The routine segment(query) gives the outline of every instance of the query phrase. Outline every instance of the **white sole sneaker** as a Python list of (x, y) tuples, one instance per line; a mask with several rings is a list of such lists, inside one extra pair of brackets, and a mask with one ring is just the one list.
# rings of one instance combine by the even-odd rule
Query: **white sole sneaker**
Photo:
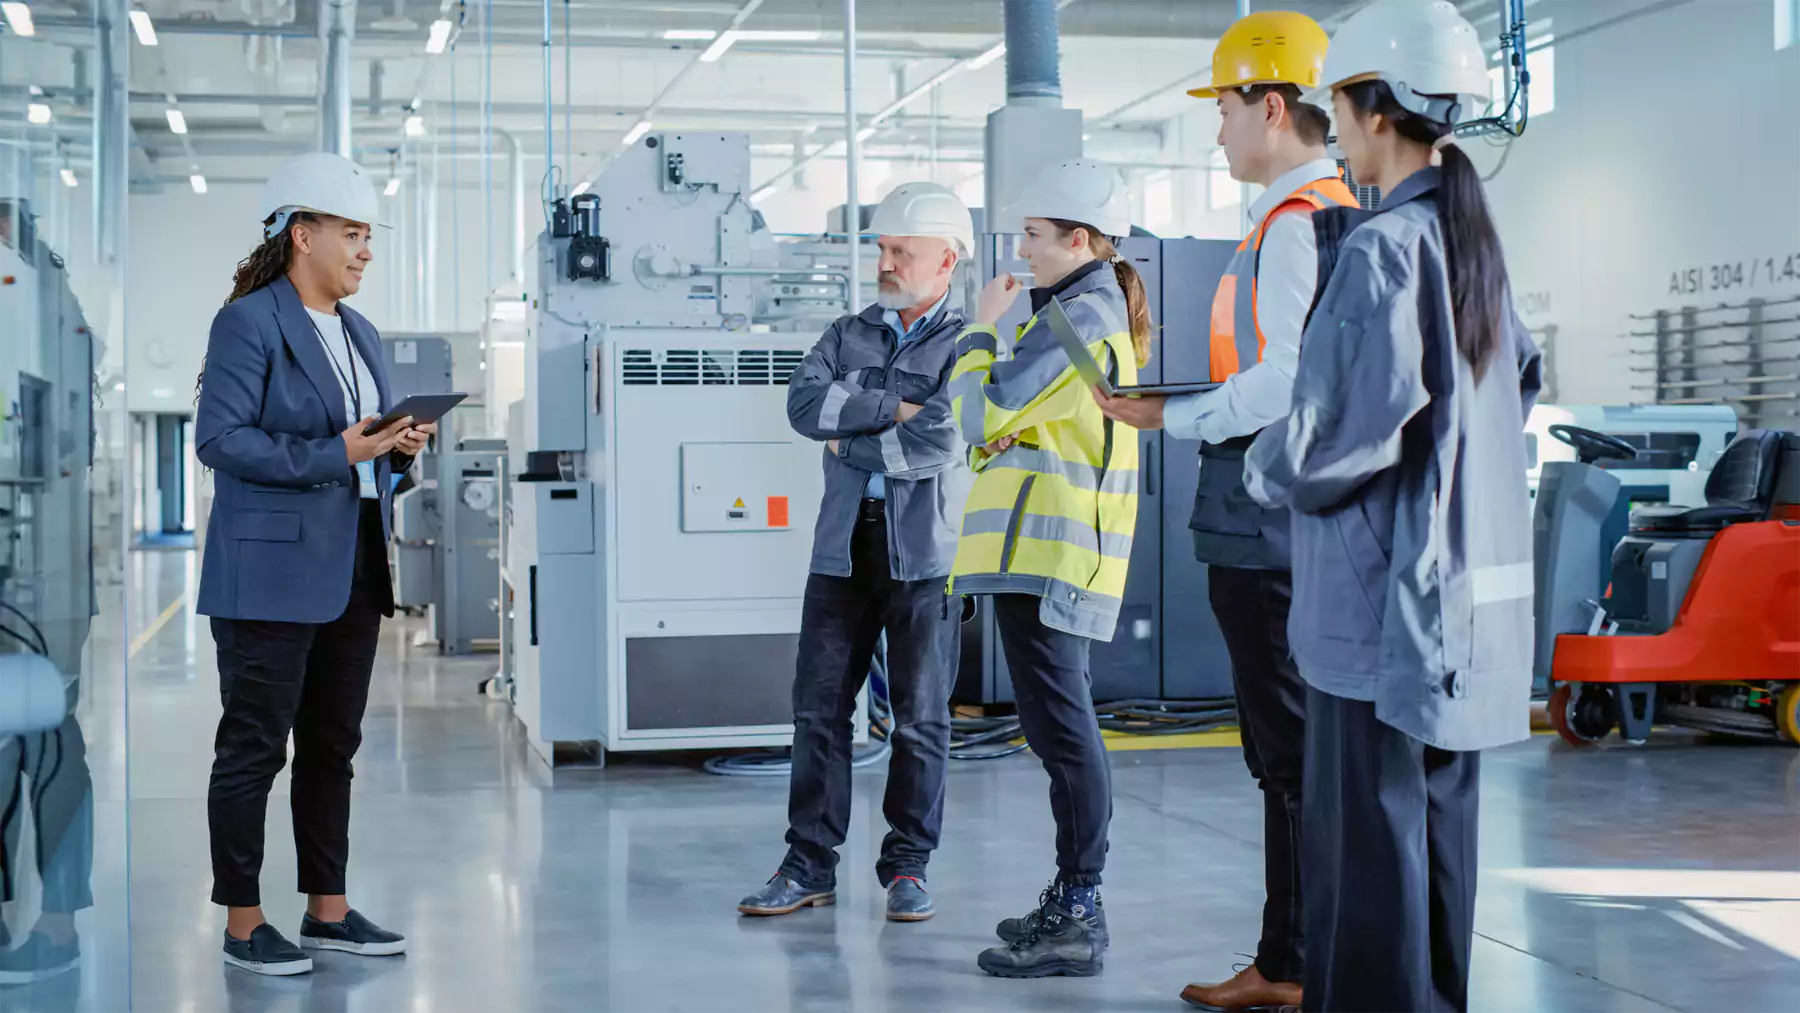
[(299, 937), (299, 944), (302, 948), (316, 950), (331, 950), (366, 956), (388, 956), (401, 955), (406, 952), (407, 944), (405, 939), (384, 943), (360, 943), (308, 936)]
[(276, 963), (272, 963), (244, 960), (226, 954), (223, 958), (225, 963), (252, 973), (268, 976), (289, 976), (310, 973), (313, 969), (313, 962), (310, 958)]

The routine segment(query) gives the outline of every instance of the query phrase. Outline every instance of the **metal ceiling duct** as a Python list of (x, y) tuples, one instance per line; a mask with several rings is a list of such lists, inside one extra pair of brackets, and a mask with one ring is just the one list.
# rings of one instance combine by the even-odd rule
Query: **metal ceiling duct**
[(352, 153), (352, 134), (350, 108), (350, 71), (351, 47), (354, 36), (356, 0), (319, 0), (319, 27), (321, 50), (319, 96), (319, 146), (322, 150), (350, 157)]
[(1005, 59), (1007, 103), (1011, 105), (1060, 106), (1062, 93), (1060, 83), (1058, 35), (1058, 0), (1007, 0), (1004, 4)]

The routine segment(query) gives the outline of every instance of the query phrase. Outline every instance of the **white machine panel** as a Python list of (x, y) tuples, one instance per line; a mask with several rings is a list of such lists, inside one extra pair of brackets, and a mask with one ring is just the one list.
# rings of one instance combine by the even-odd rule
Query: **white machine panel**
[(787, 443), (688, 443), (681, 446), (682, 509), (681, 526), (683, 532), (733, 532), (762, 533), (791, 530), (791, 506), (795, 483), (793, 446)]
[[(696, 340), (708, 340), (690, 332), (615, 332), (609, 396), (611, 462), (617, 510), (616, 569), (620, 601), (711, 601), (803, 598), (823, 480), (819, 445), (795, 435), (787, 420), (785, 379), (810, 345), (810, 336), (761, 334), (737, 349), (695, 349)], [(789, 514), (781, 525), (779, 514), (782, 496)], [(743, 517), (732, 517), (741, 498)]]

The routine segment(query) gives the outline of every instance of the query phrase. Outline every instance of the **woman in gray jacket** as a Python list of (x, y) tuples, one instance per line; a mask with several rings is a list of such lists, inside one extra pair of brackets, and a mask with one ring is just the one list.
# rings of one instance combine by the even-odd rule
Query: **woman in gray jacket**
[(1302, 675), (1308, 684), (1302, 882), (1307, 959), (1303, 992), (1307, 1010), (1465, 1010), (1475, 890), (1479, 750), (1527, 737), (1531, 662), (1532, 546), (1523, 425), (1538, 388), (1538, 352), (1512, 310), (1500, 245), (1475, 169), (1452, 141), (1452, 127), (1486, 102), (1486, 62), (1476, 33), (1448, 3), (1383, 2), (1352, 16), (1332, 43), (1321, 80), (1333, 101), (1339, 141), (1356, 179), (1381, 187), (1384, 203), (1334, 247), (1331, 228), (1362, 212), (1316, 215), (1322, 264), (1336, 258), (1303, 336), (1291, 415), (1259, 435), (1247, 459), (1246, 488), (1266, 506), (1291, 506), (1294, 590), (1288, 634)]

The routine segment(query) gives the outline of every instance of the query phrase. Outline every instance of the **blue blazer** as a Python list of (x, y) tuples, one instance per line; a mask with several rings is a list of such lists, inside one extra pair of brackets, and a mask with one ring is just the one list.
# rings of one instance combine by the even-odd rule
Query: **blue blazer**
[[(214, 491), (196, 607), (198, 613), (218, 618), (319, 623), (338, 619), (348, 603), (358, 544), (359, 486), (341, 434), (349, 426), (341, 384), (292, 282), (284, 277), (221, 308), (211, 327), (193, 437), (199, 460), (214, 471)], [(376, 382), (381, 410), (394, 404), (377, 330), (362, 316), (341, 303), (337, 306), (349, 335)], [(393, 455), (375, 460), (385, 544), (391, 524), (391, 475), (411, 464), (409, 456)]]

